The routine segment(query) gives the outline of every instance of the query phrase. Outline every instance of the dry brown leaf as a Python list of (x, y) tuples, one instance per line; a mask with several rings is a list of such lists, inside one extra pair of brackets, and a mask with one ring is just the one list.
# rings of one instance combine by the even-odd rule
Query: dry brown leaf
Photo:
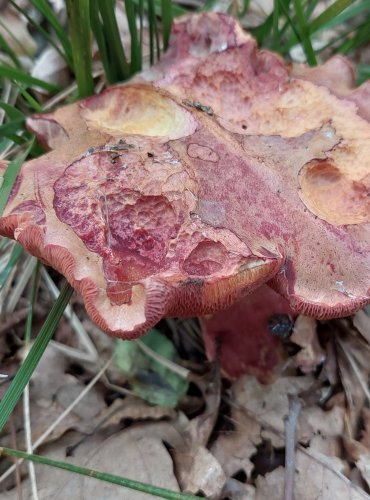
[(370, 316), (363, 310), (361, 310), (354, 315), (353, 319), (353, 323), (355, 327), (368, 343), (370, 344)]
[(344, 430), (345, 409), (341, 406), (334, 406), (330, 411), (325, 411), (315, 405), (308, 407), (304, 407), (301, 413), (301, 417), (299, 422), (298, 437), (301, 442), (307, 442), (314, 436), (322, 436), (326, 438), (337, 438), (343, 434)]
[[(131, 429), (118, 435), (113, 436), (100, 445), (91, 453), (90, 458), (86, 461), (85, 466), (154, 485), (175, 491), (179, 491), (179, 487), (173, 472), (172, 460), (162, 441), (166, 433), (161, 436), (152, 435), (144, 426), (136, 429)], [(79, 487), (82, 498), (116, 498), (120, 494), (123, 499), (125, 494), (131, 500), (147, 500), (147, 494), (136, 492), (132, 490), (123, 490), (119, 487), (108, 483), (91, 481), (90, 478), (79, 477)], [(69, 491), (65, 492), (55, 498), (74, 498), (74, 487)]]
[[(70, 79), (70, 73), (66, 61), (54, 47), (48, 46), (37, 58), (32, 69), (31, 75), (36, 78), (58, 86), (62, 88), (66, 87)], [(48, 93), (42, 87), (35, 87), (36, 90), (41, 93)]]
[(365, 407), (362, 409), (361, 416), (363, 421), (363, 425), (364, 429), (361, 433), (361, 437), (360, 442), (370, 450), (370, 409)]
[(211, 450), (214, 455), (222, 466), (224, 471), (229, 478), (241, 470), (243, 470), (249, 478), (253, 469), (254, 465), (249, 458), (256, 452), (256, 445), (261, 442), (260, 432), (261, 428), (260, 424), (254, 419), (243, 412), (235, 409), (232, 413), (232, 420), (235, 426), (235, 430), (220, 436), (212, 446)]
[(365, 446), (361, 443), (352, 439), (344, 438), (343, 442), (345, 449), (348, 454), (351, 461), (355, 462), (356, 467), (360, 472), (363, 479), (366, 483), (369, 488), (370, 486), (370, 450)]
[[(254, 418), (259, 424), (266, 428), (262, 432), (262, 436), (271, 440), (274, 446), (283, 446), (284, 426), (284, 417), (288, 415), (289, 411), (288, 395), (297, 395), (303, 391), (307, 390), (312, 384), (314, 379), (310, 376), (300, 377), (281, 377), (273, 383), (269, 385), (262, 385), (253, 376), (243, 376), (233, 385), (233, 392), (235, 396), (235, 403), (237, 407), (246, 411), (248, 415)], [(302, 433), (298, 429), (298, 437)], [(308, 432), (304, 431), (305, 438)], [(302, 419), (303, 410), (302, 412), (300, 421)], [(274, 430), (272, 433), (270, 429)]]
[(127, 396), (124, 400), (116, 399), (110, 406), (106, 408), (99, 414), (95, 420), (95, 423), (104, 422), (98, 427), (103, 428), (119, 424), (124, 419), (132, 419), (133, 421), (152, 420), (159, 420), (164, 418), (169, 419), (174, 419), (176, 415), (176, 411), (172, 408), (149, 405), (144, 401), (135, 397)]
[(201, 492), (208, 498), (218, 499), (226, 480), (226, 476), (220, 464), (213, 454), (203, 446), (198, 446), (196, 452), (188, 456), (178, 452), (176, 462), (179, 470), (178, 479), (182, 489), (194, 493)]
[[(235, 397), (234, 402), (239, 409), (244, 411), (262, 427), (261, 436), (265, 439), (270, 440), (274, 447), (281, 447), (285, 445), (284, 438), (284, 419), (289, 413), (288, 395), (298, 395), (311, 387), (314, 379), (310, 376), (300, 377), (281, 377), (272, 384), (268, 385), (262, 385), (251, 376), (244, 376), (234, 384), (233, 390)], [(319, 435), (335, 439), (342, 435), (344, 428), (344, 408), (340, 406), (335, 406), (329, 411), (325, 411), (317, 406), (304, 406), (300, 413), (296, 433), (298, 442), (309, 443), (314, 436)]]
[[(102, 395), (95, 385), (73, 409), (73, 413), (77, 415), (83, 420), (91, 420), (104, 410), (106, 406)], [(56, 401), (65, 409), (69, 407), (85, 388), (84, 384), (69, 374), (67, 383), (60, 387), (56, 394)]]
[[(170, 489), (175, 491), (179, 491), (178, 483), (174, 475), (172, 462), (169, 454), (162, 442), (164, 440), (174, 446), (181, 441), (181, 437), (170, 423), (158, 423), (129, 428), (106, 439), (97, 433), (87, 439), (75, 449), (74, 455), (66, 458), (65, 453), (68, 446), (73, 445), (80, 439), (80, 434), (74, 433), (69, 433), (59, 440), (43, 448), (42, 454), (54, 459), (70, 462), (81, 466), (88, 467)], [(58, 469), (54, 469), (51, 474), (51, 468), (36, 464), (36, 472), (39, 495), (40, 499), (64, 500), (65, 498), (78, 499), (113, 499), (148, 500), (148, 495), (90, 478), (86, 478)], [(22, 482), (24, 498), (29, 498), (29, 479)], [(13, 489), (13, 499), (15, 494)]]
[(370, 393), (368, 387), (368, 381), (370, 373), (370, 367), (369, 363), (370, 355), (370, 345), (355, 331), (350, 329), (345, 320), (339, 320), (340, 332), (335, 336), (334, 341), (336, 345), (338, 367), (342, 384), (345, 392), (348, 405), (349, 429), (353, 436), (356, 430), (359, 415), (363, 407), (366, 397), (370, 398)]
[(1, 21), (4, 26), (0, 25), (0, 35), (4, 38), (6, 42), (13, 50), (17, 55), (30, 55), (34, 54), (37, 48), (37, 44), (31, 36), (27, 28), (27, 21), (16, 9), (11, 6), (9, 2), (5, 2), (0, 5), (0, 13)]
[(69, 375), (65, 373), (68, 365), (68, 359), (59, 351), (49, 347), (42, 356), (41, 360), (33, 374), (30, 389), (30, 395), (32, 400), (37, 402), (41, 406), (47, 407), (54, 399), (57, 392), (69, 379)]
[(242, 483), (232, 478), (227, 480), (224, 486), (222, 493), (222, 498), (226, 497), (231, 500), (255, 500), (255, 490), (254, 486), (248, 484)]
[(302, 348), (294, 357), (295, 365), (301, 369), (305, 373), (313, 372), (317, 367), (319, 365), (324, 362), (326, 355), (319, 342), (317, 334), (317, 321), (313, 318), (307, 316), (301, 315), (296, 320), (294, 326), (294, 330), (290, 340)]
[[(333, 467), (333, 462), (326, 459), (324, 455), (317, 454), (313, 455), (299, 449), (296, 454), (296, 459), (295, 468), (296, 472), (295, 479), (295, 498), (301, 500), (314, 500), (312, 499), (327, 500), (339, 499), (342, 500), (369, 500), (369, 496), (354, 484), (344, 475)], [(284, 468), (280, 467), (262, 477), (263, 476), (259, 476), (256, 481), (256, 500), (283, 500), (284, 496)]]

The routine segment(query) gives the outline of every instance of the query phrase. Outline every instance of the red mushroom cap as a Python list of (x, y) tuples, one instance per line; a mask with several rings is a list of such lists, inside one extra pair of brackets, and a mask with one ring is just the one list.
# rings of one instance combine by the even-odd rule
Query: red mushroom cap
[(236, 22), (224, 15), (205, 14), (186, 18), (175, 25), (175, 37), (169, 52), (158, 66), (137, 78), (137, 82), (113, 87), (98, 95), (47, 114), (29, 119), (28, 125), (52, 151), (23, 165), (0, 221), (0, 233), (16, 239), (29, 251), (62, 272), (83, 297), (89, 314), (102, 329), (115, 336), (131, 338), (147, 330), (163, 316), (204, 314), (226, 306), (267, 281), (298, 311), (322, 318), (348, 315), (370, 302), (370, 126), (351, 99), (336, 96), (328, 87), (290, 76), (288, 67), (274, 54), (258, 50), (252, 37), (243, 34)]

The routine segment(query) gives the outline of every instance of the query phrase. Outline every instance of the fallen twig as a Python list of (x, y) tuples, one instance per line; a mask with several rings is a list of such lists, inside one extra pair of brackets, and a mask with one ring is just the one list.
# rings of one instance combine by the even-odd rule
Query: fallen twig
[(298, 419), (302, 406), (302, 401), (296, 396), (289, 396), (289, 415), (285, 419), (285, 485), (284, 500), (294, 500), (294, 487), (295, 465), (295, 456), (296, 440), (295, 438)]

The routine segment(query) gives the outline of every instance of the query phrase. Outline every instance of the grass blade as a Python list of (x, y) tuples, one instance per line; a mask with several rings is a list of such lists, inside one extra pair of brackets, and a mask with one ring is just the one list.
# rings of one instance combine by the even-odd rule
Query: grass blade
[[(65, 57), (69, 63), (69, 65), (72, 69), (72, 63), (73, 59), (72, 52), (72, 46), (63, 26), (59, 21), (57, 17), (54, 13), (52, 8), (46, 0), (30, 0), (30, 1), (38, 11), (42, 13), (52, 27), (56, 35), (62, 46), (64, 51)], [(79, 3), (76, 0), (75, 3)]]
[(191, 494), (175, 492), (160, 487), (156, 487), (149, 484), (136, 481), (96, 470), (77, 466), (73, 464), (48, 458), (43, 456), (33, 454), (29, 454), (25, 452), (8, 448), (2, 447), (0, 449), (0, 454), (2, 455), (24, 459), (50, 466), (97, 479), (128, 488), (146, 493), (151, 495), (170, 500), (195, 500), (201, 498)]
[(0, 290), (2, 289), (8, 278), (14, 266), (18, 261), (22, 255), (23, 253), (23, 247), (17, 243), (14, 246), (14, 247), (7, 263), (0, 275)]
[(9, 45), (1, 34), (0, 35), (0, 47), (1, 51), (8, 55), (8, 56), (13, 62), (16, 67), (21, 68), (21, 65), (15, 52)]
[(6, 137), (10, 138), (9, 137), (19, 131), (23, 131), (24, 118), (19, 118), (14, 120), (13, 120), (6, 123), (0, 126), (0, 136)]
[(368, 20), (370, 13), (365, 11), (370, 10), (370, 0), (365, 0), (359, 3), (355, 3), (347, 8), (341, 13), (336, 16), (329, 21), (321, 28), (317, 28), (317, 31), (321, 29), (327, 29), (332, 28), (338, 25), (340, 25), (365, 12), (363, 18)]
[(90, 38), (90, 25), (89, 0), (66, 0), (69, 23), (69, 28), (73, 52), (73, 60), (74, 72), (76, 77), (80, 98), (86, 97), (94, 93), (92, 73), (92, 62)]
[(8, 116), (11, 120), (21, 119), (25, 119), (25, 115), (19, 110), (13, 106), (7, 103), (0, 101), (0, 108), (3, 109)]
[(370, 20), (367, 20), (365, 23), (357, 27), (353, 35), (348, 38), (341, 46), (337, 48), (337, 51), (343, 54), (347, 54), (351, 51), (359, 48), (368, 44), (370, 37)]
[(50, 92), (56, 92), (60, 90), (57, 86), (47, 82), (43, 80), (38, 79), (31, 76), (22, 70), (3, 64), (0, 67), (0, 76), (11, 80), (16, 82), (20, 82), (25, 84), (28, 86), (37, 86), (42, 88)]
[(357, 85), (360, 85), (370, 78), (370, 65), (358, 65), (357, 68), (357, 76), (356, 81)]
[(45, 350), (54, 333), (60, 319), (66, 307), (73, 292), (73, 288), (66, 282), (57, 300), (54, 304), (46, 320), (21, 367), (20, 367), (0, 403), (0, 432), (4, 427), (15, 406), (20, 398), (26, 385), (27, 385)]
[[(36, 30), (47, 40), (49, 44), (53, 46), (63, 58), (71, 69), (73, 69), (73, 62), (72, 58), (69, 58), (70, 54), (62, 50), (54, 40), (52, 36), (35, 21), (32, 17), (28, 15), (27, 10), (21, 7), (13, 0), (9, 0), (13, 7), (25, 17), (30, 25)], [(67, 41), (68, 45), (70, 43)]]
[(105, 35), (107, 44), (108, 53), (110, 56), (110, 63), (116, 67), (117, 77), (118, 80), (126, 80), (130, 75), (129, 67), (123, 47), (115, 15), (114, 7), (115, 3), (114, 0), (106, 0), (98, 3), (103, 24), (103, 31)]
[(163, 41), (164, 51), (168, 48), (171, 30), (172, 24), (172, 4), (171, 0), (161, 0), (161, 15), (162, 23)]
[(323, 27), (332, 20), (345, 9), (353, 3), (353, 0), (337, 0), (331, 5), (314, 20), (313, 20), (309, 26), (310, 32), (312, 33)]
[(2, 214), (15, 180), (22, 165), (24, 161), (27, 157), (34, 144), (34, 139), (33, 139), (27, 149), (18, 157), (9, 163), (8, 167), (3, 176), (3, 181), (1, 186), (0, 195), (0, 215)]
[(99, 0), (90, 0), (90, 18), (92, 30), (94, 34), (99, 50), (99, 56), (104, 68), (105, 74), (107, 81), (111, 84), (116, 82), (117, 78), (115, 68), (110, 59), (109, 55), (106, 41), (103, 26), (99, 14)]
[[(295, 8), (299, 29), (299, 38), (303, 46), (306, 56), (308, 64), (311, 66), (317, 65), (316, 55), (311, 43), (309, 27), (308, 27), (303, 9), (301, 0), (293, 0)], [(292, 25), (293, 28), (293, 22)]]
[(139, 35), (136, 24), (136, 7), (132, 0), (125, 0), (125, 10), (130, 32), (131, 44), (131, 59), (130, 64), (131, 68), (131, 74), (141, 70), (142, 66), (142, 56), (141, 43)]
[(150, 54), (150, 64), (153, 65), (155, 60), (155, 40), (156, 18), (154, 0), (147, 0), (148, 8), (148, 12), (149, 32)]

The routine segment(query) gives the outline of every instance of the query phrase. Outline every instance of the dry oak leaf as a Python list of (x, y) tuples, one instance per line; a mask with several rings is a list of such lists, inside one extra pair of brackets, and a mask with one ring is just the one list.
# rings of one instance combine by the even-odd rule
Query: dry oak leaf
[[(294, 497), (303, 500), (311, 500), (315, 499), (326, 500), (334, 499), (347, 500), (365, 500), (369, 498), (367, 494), (333, 466), (332, 459), (328, 460), (325, 456), (318, 454), (314, 454), (301, 450), (297, 450), (296, 456), (295, 469), (296, 473), (295, 480)], [(282, 500), (284, 497), (284, 484), (285, 476), (283, 467), (280, 467), (262, 477), (263, 476), (259, 476), (256, 481), (256, 500), (264, 500), (267, 498), (271, 500)]]
[(330, 87), (290, 75), (291, 69), (275, 54), (257, 49), (256, 43), (230, 16), (210, 13), (182, 18), (175, 24), (170, 48), (159, 65), (136, 77), (135, 82), (111, 87), (99, 95), (28, 120), (28, 126), (52, 151), (23, 165), (0, 221), (0, 234), (14, 238), (30, 252), (65, 275), (69, 282), (82, 294), (88, 312), (98, 326), (115, 337), (134, 338), (147, 330), (164, 316), (205, 314), (228, 306), (266, 281), (299, 312), (322, 318), (348, 315), (370, 302), (370, 126), (352, 99), (334, 94)]

